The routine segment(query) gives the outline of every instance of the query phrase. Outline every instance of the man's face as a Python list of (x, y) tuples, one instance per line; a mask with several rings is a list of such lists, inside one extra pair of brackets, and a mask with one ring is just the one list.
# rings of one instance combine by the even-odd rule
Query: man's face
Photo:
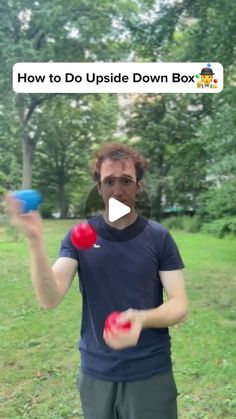
[(203, 83), (207, 85), (211, 83), (213, 78), (213, 76), (211, 75), (201, 75), (201, 79)]
[(101, 180), (98, 186), (98, 190), (102, 197), (106, 207), (108, 206), (108, 200), (112, 197), (118, 200), (128, 206), (132, 208), (134, 202), (137, 191), (140, 189), (140, 181), (137, 184), (135, 167), (133, 161), (130, 159), (126, 159), (118, 161), (114, 161), (110, 159), (105, 159), (102, 164), (100, 172)]

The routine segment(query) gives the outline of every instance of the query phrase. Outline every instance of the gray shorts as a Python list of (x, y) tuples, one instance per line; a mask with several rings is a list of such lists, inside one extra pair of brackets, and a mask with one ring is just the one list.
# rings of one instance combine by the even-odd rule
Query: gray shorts
[(172, 369), (170, 371), (155, 375), (147, 379), (127, 383), (123, 382), (117, 383), (99, 380), (80, 372), (77, 383), (79, 389), (84, 419), (177, 419), (177, 391)]

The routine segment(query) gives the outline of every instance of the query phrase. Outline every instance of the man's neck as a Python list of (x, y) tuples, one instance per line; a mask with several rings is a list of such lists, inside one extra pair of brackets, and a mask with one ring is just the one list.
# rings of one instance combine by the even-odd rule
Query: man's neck
[(130, 213), (124, 216), (113, 222), (110, 222), (108, 218), (108, 212), (107, 208), (103, 214), (103, 217), (106, 223), (115, 228), (119, 230), (121, 230), (127, 227), (132, 224), (136, 221), (138, 215), (135, 210), (134, 208), (133, 208)]

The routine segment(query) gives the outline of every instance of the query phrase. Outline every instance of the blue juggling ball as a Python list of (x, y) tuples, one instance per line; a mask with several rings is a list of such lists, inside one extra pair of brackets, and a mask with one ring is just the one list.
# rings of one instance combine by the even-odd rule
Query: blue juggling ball
[(42, 203), (42, 196), (37, 190), (33, 190), (29, 189), (30, 190), (24, 190), (16, 191), (12, 193), (14, 197), (18, 200), (22, 201), (22, 212), (25, 213), (38, 210), (39, 205)]

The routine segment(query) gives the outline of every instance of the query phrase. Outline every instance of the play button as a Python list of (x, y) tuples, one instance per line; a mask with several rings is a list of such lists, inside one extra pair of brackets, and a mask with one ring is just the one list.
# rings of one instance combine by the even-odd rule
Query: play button
[[(151, 203), (148, 195), (143, 188), (140, 192), (136, 194), (133, 205), (140, 219), (139, 221), (134, 223), (134, 228), (131, 229), (128, 227), (124, 229), (124, 235), (121, 230), (120, 230), (108, 225), (104, 222), (104, 218), (105, 204), (102, 197), (98, 192), (98, 188), (96, 184), (90, 191), (85, 202), (84, 209), (82, 204), (79, 208), (80, 219), (86, 219), (95, 229), (98, 236), (106, 240), (118, 242), (121, 242), (129, 240), (141, 233), (145, 228), (150, 217), (151, 211)], [(107, 203), (108, 205), (108, 221), (111, 223), (121, 218), (131, 212), (131, 207), (128, 206), (114, 198), (109, 198)]]
[(131, 212), (131, 211), (130, 207), (126, 205), (114, 198), (109, 198), (108, 205), (108, 218), (110, 222), (113, 222), (121, 218), (127, 214)]

